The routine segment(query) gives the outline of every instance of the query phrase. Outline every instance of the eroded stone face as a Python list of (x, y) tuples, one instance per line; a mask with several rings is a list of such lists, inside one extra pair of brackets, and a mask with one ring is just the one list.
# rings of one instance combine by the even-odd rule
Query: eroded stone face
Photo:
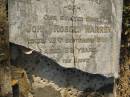
[(120, 43), (121, 21), (121, 16), (122, 0), (112, 0), (114, 1), (108, 0), (36, 0), (11, 0), (11, 3), (9, 0), (9, 11), (10, 33), (10, 41), (17, 44), (33, 49), (52, 59), (60, 65), (64, 67), (72, 68), (76, 68), (86, 72), (96, 74), (96, 73), (105, 75), (106, 76), (113, 76), (118, 77), (118, 64)]
[[(14, 44), (11, 43), (10, 47), (11, 51), (11, 64), (26, 70), (27, 75), (29, 80), (32, 85), (32, 89), (31, 94), (29, 94), (29, 97), (34, 97), (30, 95), (32, 95), (39, 97), (39, 96), (44, 95), (43, 97), (48, 97), (51, 95), (55, 94), (61, 97), (96, 97), (93, 95), (101, 95), (97, 97), (113, 97), (114, 79), (115, 78), (108, 78), (101, 75), (96, 74), (96, 75), (84, 72), (80, 70), (73, 68), (66, 68), (62, 67), (50, 59), (37, 52), (34, 51), (30, 54), (26, 54), (22, 51), (27, 51), (28, 49), (22, 46)], [(25, 90), (21, 92), (30, 92), (26, 90), (28, 90), (27, 80), (23, 79), (21, 82), (22, 89), (24, 89)], [(46, 91), (48, 91), (44, 94), (46, 95), (42, 94)], [(39, 90), (40, 88), (40, 92)]]

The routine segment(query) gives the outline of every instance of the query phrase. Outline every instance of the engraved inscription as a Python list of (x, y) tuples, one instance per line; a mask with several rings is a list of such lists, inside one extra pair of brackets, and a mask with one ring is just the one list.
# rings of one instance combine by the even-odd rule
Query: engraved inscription
[[(117, 70), (116, 68), (118, 63), (120, 39), (121, 15), (122, 0), (113, 0), (115, 1), (109, 0), (37, 0), (39, 1), (33, 0), (13, 0), (13, 2), (9, 2), (9, 10), (10, 32), (10, 41), (30, 48), (40, 52), (41, 53), (54, 60), (60, 65), (67, 67), (74, 67), (83, 71), (93, 73), (98, 73), (106, 75), (117, 75)], [(117, 3), (118, 5), (114, 4)]]

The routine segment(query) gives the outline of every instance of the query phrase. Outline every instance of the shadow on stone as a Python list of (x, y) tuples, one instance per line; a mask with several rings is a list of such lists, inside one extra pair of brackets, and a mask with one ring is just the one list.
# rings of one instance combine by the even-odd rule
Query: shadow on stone
[[(108, 91), (112, 93), (113, 91), (113, 84), (114, 78), (108, 78), (104, 76), (97, 74), (93, 74), (87, 73), (77, 69), (73, 68), (66, 68), (62, 67), (54, 61), (46, 56), (43, 55), (38, 52), (34, 51), (30, 54), (26, 54), (23, 52), (29, 50), (29, 49), (22, 46), (11, 43), (10, 42), (11, 54), (11, 64), (18, 67), (25, 69), (27, 73), (30, 80), (31, 80), (32, 76), (33, 75), (41, 78), (41, 80), (44, 79), (48, 79), (46, 80), (51, 81), (57, 85), (62, 88), (71, 87), (76, 89), (80, 91), (87, 91), (92, 90), (89, 92), (95, 91), (99, 91), (103, 89), (104, 92), (108, 92)], [(109, 89), (105, 89), (103, 88), (107, 88), (110, 87)]]

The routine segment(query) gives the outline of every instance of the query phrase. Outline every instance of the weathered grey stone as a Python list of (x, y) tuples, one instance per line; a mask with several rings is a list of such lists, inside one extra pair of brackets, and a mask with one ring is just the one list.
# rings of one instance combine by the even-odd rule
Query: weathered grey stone
[[(113, 97), (114, 79), (115, 78), (108, 78), (101, 75), (96, 74), (92, 74), (84, 72), (80, 70), (73, 68), (65, 68), (59, 65), (52, 60), (43, 55), (39, 53), (34, 51), (30, 54), (26, 54), (22, 51), (26, 51), (30, 50), (22, 46), (14, 44), (11, 43), (11, 64), (24, 69), (26, 70), (29, 79), (32, 84), (32, 89), (33, 89), (32, 93), (33, 95), (37, 94), (38, 89), (40, 88), (43, 92), (47, 89), (43, 89), (47, 87), (52, 87), (53, 91), (59, 94), (59, 92), (61, 93), (61, 97), (89, 97), (89, 96), (86, 95), (108, 95), (108, 96), (101, 96), (104, 97)], [(41, 91), (39, 95), (41, 95), (43, 94)], [(90, 97), (94, 97), (95, 96), (90, 96)], [(110, 94), (112, 96), (109, 96)]]
[(122, 0), (13, 0), (9, 1), (9, 11), (10, 33), (10, 41), (14, 43), (19, 44), (40, 52), (50, 58), (51, 58), (59, 64), (64, 67), (75, 68), (79, 69), (83, 71), (95, 74), (102, 74), (106, 76), (113, 76), (118, 77), (118, 65), (120, 42), (121, 22), (122, 10), (121, 12), (122, 6)]

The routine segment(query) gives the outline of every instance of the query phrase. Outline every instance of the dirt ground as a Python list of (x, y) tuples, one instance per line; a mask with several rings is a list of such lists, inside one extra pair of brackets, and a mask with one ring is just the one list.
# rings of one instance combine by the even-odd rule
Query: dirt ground
[(121, 46), (120, 61), (120, 77), (121, 78), (117, 79), (116, 84), (117, 82), (117, 91), (118, 97), (130, 97), (130, 12), (129, 14), (130, 10), (130, 0), (124, 0), (123, 15), (122, 31), (122, 35)]

